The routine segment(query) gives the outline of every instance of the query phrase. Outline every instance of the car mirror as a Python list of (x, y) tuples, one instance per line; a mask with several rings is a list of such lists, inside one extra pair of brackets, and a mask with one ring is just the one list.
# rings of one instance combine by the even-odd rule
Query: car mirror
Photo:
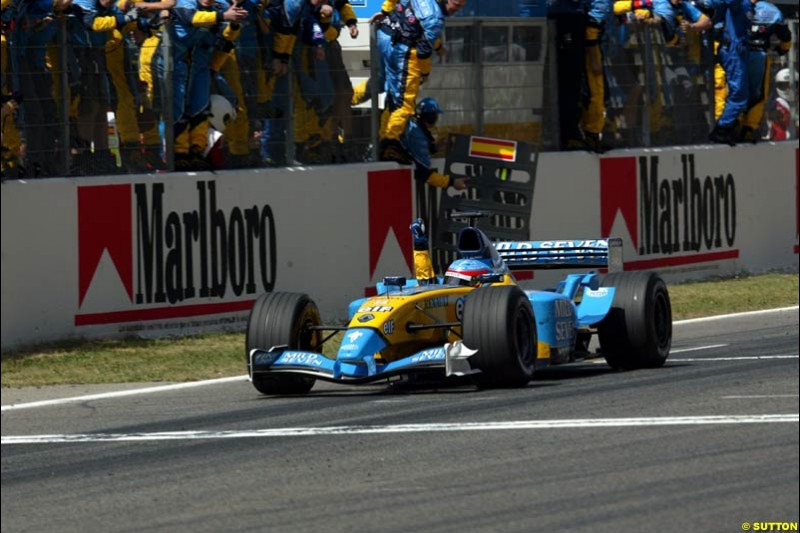
[(487, 283), (495, 283), (502, 282), (504, 278), (504, 274), (496, 273), (490, 273), (486, 274), (481, 274), (474, 279), (482, 284)]
[(388, 287), (393, 286), (399, 287), (403, 287), (407, 284), (407, 280), (405, 277), (395, 276), (388, 277), (384, 277), (383, 282), (384, 286)]

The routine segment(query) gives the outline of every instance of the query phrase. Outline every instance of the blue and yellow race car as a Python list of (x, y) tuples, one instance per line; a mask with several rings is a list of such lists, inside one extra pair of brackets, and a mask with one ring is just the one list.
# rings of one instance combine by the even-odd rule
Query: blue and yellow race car
[[(317, 305), (305, 294), (273, 292), (262, 295), (253, 306), (249, 318), (246, 341), (248, 374), (256, 390), (267, 395), (302, 394), (310, 390), (317, 379), (342, 384), (359, 384), (407, 379), (432, 374), (440, 377), (471, 376), (480, 387), (521, 387), (528, 383), (538, 368), (603, 356), (611, 367), (621, 369), (662, 367), (669, 354), (672, 336), (671, 306), (666, 284), (652, 272), (622, 272), (622, 245), (619, 239), (536, 241), (494, 243), (472, 223), (460, 231), (457, 241), (458, 259), (451, 264), (443, 277), (423, 281), (392, 276), (377, 285), (377, 296), (355, 300), (350, 304), (348, 326), (323, 326)], [(514, 279), (513, 270), (541, 268), (607, 269), (606, 276), (593, 272), (570, 274), (552, 290), (523, 290)], [(323, 355), (321, 346), (342, 329), (344, 333), (335, 360)], [(597, 334), (600, 349), (590, 353), (590, 339)]]

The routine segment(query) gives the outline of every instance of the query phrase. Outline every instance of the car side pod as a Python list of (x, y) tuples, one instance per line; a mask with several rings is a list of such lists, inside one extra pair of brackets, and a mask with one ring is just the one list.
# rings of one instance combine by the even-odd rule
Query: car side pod
[(594, 325), (604, 319), (608, 314), (613, 302), (616, 291), (615, 287), (601, 287), (596, 290), (588, 289), (584, 290), (581, 302), (576, 307), (576, 327), (586, 327)]

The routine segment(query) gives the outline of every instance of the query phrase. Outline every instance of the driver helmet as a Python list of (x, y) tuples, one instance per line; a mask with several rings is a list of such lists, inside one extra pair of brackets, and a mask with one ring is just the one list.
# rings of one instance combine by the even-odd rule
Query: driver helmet
[(445, 274), (445, 284), (449, 285), (464, 286), (474, 286), (478, 284), (478, 276), (492, 272), (490, 265), (483, 261), (475, 259), (458, 259), (451, 264)]
[(443, 113), (443, 111), (436, 100), (430, 97), (425, 97), (416, 105), (416, 113), (419, 118), (427, 124), (431, 126), (435, 125), (438, 119), (439, 114)]
[[(784, 99), (786, 102), (791, 103), (794, 101), (794, 90), (791, 77), (791, 73), (789, 68), (783, 68), (776, 73), (775, 78), (775, 83), (776, 91), (779, 97)], [(797, 76), (795, 73), (794, 81), (797, 82)]]
[(222, 95), (216, 94), (212, 94), (209, 101), (210, 103), (209, 122), (212, 127), (223, 134), (227, 125), (236, 118), (236, 111), (230, 101)]

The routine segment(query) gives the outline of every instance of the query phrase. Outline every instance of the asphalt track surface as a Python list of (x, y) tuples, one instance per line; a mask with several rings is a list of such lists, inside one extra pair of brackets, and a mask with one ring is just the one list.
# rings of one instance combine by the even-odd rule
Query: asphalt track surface
[[(542, 371), (525, 389), (478, 391), (468, 385), (437, 390), (397, 390), (383, 385), (358, 388), (318, 383), (307, 397), (264, 398), (241, 378), (197, 386), (38, 404), (24, 391), (3, 390), (2, 435), (2, 532), (219, 532), (223, 531), (406, 532), (737, 532), (764, 522), (797, 523), (799, 506), (798, 363), (798, 309), (676, 325), (672, 355), (663, 369), (616, 373), (599, 360)], [(49, 401), (52, 389), (40, 389), (36, 398)]]

